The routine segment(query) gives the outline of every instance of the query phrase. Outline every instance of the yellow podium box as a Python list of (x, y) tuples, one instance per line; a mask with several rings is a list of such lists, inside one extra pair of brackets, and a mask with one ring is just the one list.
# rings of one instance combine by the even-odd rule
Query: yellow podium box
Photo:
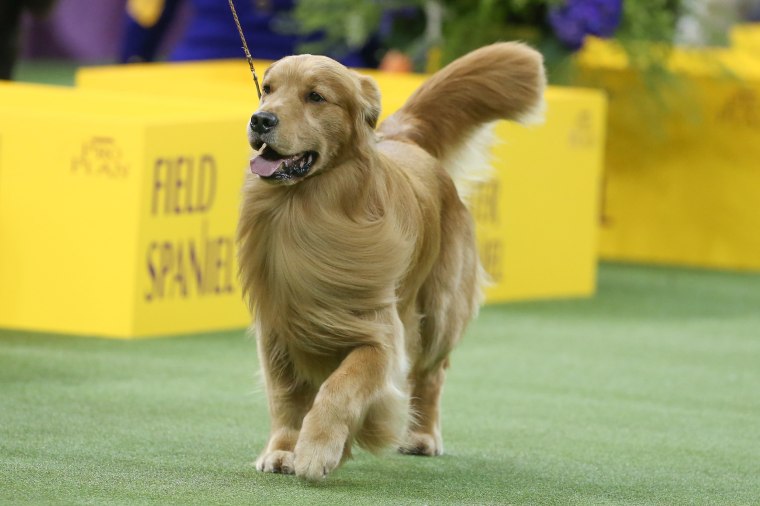
[(234, 236), (241, 186), (250, 151), (242, 137), (248, 114), (223, 103), (214, 104), (68, 88), (0, 83), (0, 327), (125, 338), (244, 327), (250, 320), (237, 283)]
[[(606, 98), (599, 91), (550, 87), (547, 92), (547, 119), (544, 125), (528, 128), (506, 122), (497, 124), (498, 142), (493, 151), (494, 179), (481, 186), (472, 198), (473, 211), (477, 222), (481, 257), (493, 281), (486, 294), (488, 302), (541, 298), (586, 296), (594, 293), (596, 282), (596, 260), (599, 189), (605, 130)], [(169, 64), (144, 64), (80, 69), (76, 81), (80, 88), (139, 91), (160, 96), (184, 96), (196, 101), (224, 99), (238, 104), (241, 111), (252, 113), (257, 104), (255, 89), (245, 60)], [(422, 75), (360, 70), (377, 80), (382, 93), (382, 119), (396, 111), (426, 78)], [(263, 75), (270, 62), (255, 62), (258, 75)]]
[(668, 86), (653, 90), (647, 87), (644, 78), (630, 70), (624, 56), (608, 43), (591, 38), (579, 58), (582, 82), (587, 85), (606, 88), (610, 95), (600, 251), (602, 258), (627, 261), (747, 270), (760, 269), (760, 163), (760, 60), (734, 50), (674, 50), (669, 63), (672, 75)]
[(512, 123), (500, 122), (496, 129), (498, 143), (493, 147), (494, 178), (482, 184), (473, 197), (471, 207), (476, 221), (481, 260), (494, 283), (486, 291), (488, 302), (593, 295), (596, 288), (597, 246), (600, 179), (603, 156), (605, 125), (605, 99), (600, 93), (590, 90), (550, 88), (546, 94), (548, 105), (545, 126), (528, 128)]
[(736, 25), (730, 30), (730, 40), (732, 48), (740, 52), (746, 53), (755, 58), (760, 59), (760, 23), (748, 23)]
[[(245, 124), (258, 101), (244, 61), (175, 65), (164, 64), (81, 70), (78, 89), (0, 83), (0, 327), (121, 338), (142, 337), (245, 327), (250, 320), (237, 279), (234, 238), (241, 186), (251, 152), (245, 141)], [(506, 122), (496, 125), (500, 142), (494, 149), (494, 179), (480, 186), (472, 198), (482, 258), (493, 280), (487, 294), (489, 301), (590, 295), (595, 290), (598, 194), (604, 136), (605, 99), (599, 92), (576, 89), (551, 89), (547, 91), (548, 114), (545, 126), (526, 128)], [(424, 80), (424, 76), (373, 73), (382, 88), (385, 116), (397, 109)]]

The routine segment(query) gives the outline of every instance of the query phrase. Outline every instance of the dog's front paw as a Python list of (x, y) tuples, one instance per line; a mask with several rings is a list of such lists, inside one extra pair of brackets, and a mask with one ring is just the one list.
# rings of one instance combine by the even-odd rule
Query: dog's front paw
[(319, 423), (309, 423), (308, 415), (295, 448), (295, 474), (299, 477), (311, 481), (321, 480), (340, 465), (348, 435), (348, 430), (339, 426), (327, 426), (318, 427)]
[(436, 435), (417, 432), (410, 432), (407, 436), (406, 442), (399, 448), (399, 452), (410, 455), (437, 456), (443, 454), (443, 445), (441, 437)]
[(289, 451), (277, 450), (276, 451), (264, 452), (257, 460), (255, 464), (257, 470), (261, 472), (288, 474), (293, 474), (295, 470), (294, 461), (294, 453)]

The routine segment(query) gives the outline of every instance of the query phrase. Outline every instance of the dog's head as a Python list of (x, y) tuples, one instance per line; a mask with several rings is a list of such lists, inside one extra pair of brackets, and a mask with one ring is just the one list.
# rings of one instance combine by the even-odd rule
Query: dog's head
[(251, 171), (269, 182), (291, 184), (330, 168), (351, 156), (352, 152), (366, 143), (377, 122), (380, 112), (380, 92), (372, 79), (361, 75), (324, 56), (299, 55), (284, 58), (271, 65), (262, 79), (262, 95), (258, 109), (253, 115), (248, 126), (248, 136), (251, 146), (260, 153), (251, 161)]

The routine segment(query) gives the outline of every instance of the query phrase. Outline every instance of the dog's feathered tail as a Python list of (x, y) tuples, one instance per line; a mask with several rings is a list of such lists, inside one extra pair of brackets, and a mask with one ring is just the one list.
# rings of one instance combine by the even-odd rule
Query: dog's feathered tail
[(500, 118), (526, 123), (540, 122), (543, 116), (545, 77), (542, 54), (522, 43), (509, 42), (492, 44), (472, 52), (456, 60), (427, 80), (409, 99), (401, 109), (391, 116), (380, 126), (378, 132), (383, 138), (414, 142), (439, 160), (456, 181), (472, 179), (489, 166), (488, 149), (490, 142), (490, 124)]

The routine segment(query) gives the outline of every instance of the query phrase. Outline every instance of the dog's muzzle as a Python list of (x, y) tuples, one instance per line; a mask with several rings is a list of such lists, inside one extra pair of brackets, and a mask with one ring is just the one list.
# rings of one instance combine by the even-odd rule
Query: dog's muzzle
[(300, 179), (306, 176), (316, 160), (318, 156), (316, 152), (308, 151), (289, 156), (280, 154), (270, 147), (266, 146), (259, 155), (252, 159), (250, 163), (251, 171), (264, 179), (275, 181), (288, 181)]

